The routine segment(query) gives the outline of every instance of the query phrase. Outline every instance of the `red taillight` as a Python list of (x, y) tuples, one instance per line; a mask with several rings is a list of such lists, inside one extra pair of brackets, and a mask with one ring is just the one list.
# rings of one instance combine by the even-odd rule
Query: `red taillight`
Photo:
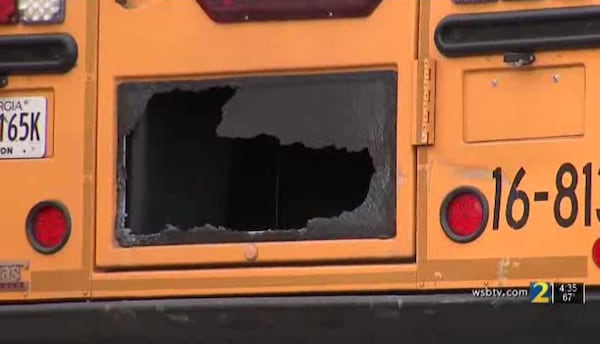
[(357, 17), (365, 17), (370, 15), (383, 0), (197, 0), (197, 1), (213, 21), (224, 23), (229, 22), (262, 21), (275, 20), (288, 20), (311, 19)]
[(471, 242), (480, 236), (483, 232), (487, 223), (488, 217), (488, 204), (483, 194), (476, 189), (471, 187), (461, 187), (453, 191), (447, 195), (442, 204), (440, 213), (440, 217), (442, 228), (448, 237), (456, 242), (463, 243)]
[(66, 208), (55, 202), (42, 202), (35, 206), (30, 212), (28, 216), (26, 226), (28, 239), (34, 249), (41, 253), (49, 254), (54, 253), (61, 249), (66, 243), (70, 234), (70, 219)]
[(469, 236), (476, 232), (480, 226), (483, 220), (483, 211), (482, 206), (477, 196), (470, 194), (463, 194), (455, 197), (448, 206), (447, 217), (448, 225), (453, 232), (461, 236)]
[(600, 239), (597, 239), (594, 244), (592, 248), (592, 258), (597, 267), (599, 267), (600, 269)]
[(0, 0), (0, 24), (11, 24), (17, 22), (17, 7), (16, 0)]

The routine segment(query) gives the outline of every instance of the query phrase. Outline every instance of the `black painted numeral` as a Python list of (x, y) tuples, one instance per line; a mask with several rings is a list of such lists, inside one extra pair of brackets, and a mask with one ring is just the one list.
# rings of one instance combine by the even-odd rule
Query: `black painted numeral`
[[(517, 189), (526, 172), (524, 168), (521, 167), (517, 173), (512, 183), (508, 197), (506, 208), (506, 219), (507, 223), (511, 228), (516, 229), (520, 229), (526, 224), (529, 217), (530, 204), (529, 199), (527, 195), (524, 191)], [(517, 200), (521, 201), (523, 205), (523, 213), (520, 219), (515, 219), (513, 212), (514, 205)]]
[[(560, 227), (568, 228), (574, 225), (577, 219), (579, 212), (580, 201), (577, 196), (577, 189), (579, 181), (579, 175), (576, 167), (571, 163), (564, 163), (558, 169), (555, 176), (555, 183), (556, 193), (553, 202), (554, 219)], [(516, 230), (523, 228), (527, 224), (530, 214), (530, 199), (526, 191), (518, 188), (526, 174), (526, 170), (522, 166), (517, 172), (510, 188), (506, 203), (505, 216), (506, 222), (509, 227)], [(582, 171), (584, 181), (583, 216), (583, 225), (589, 228), (592, 224), (592, 197), (593, 189), (592, 174), (593, 168), (592, 163), (588, 162), (583, 166)], [(493, 218), (493, 229), (498, 230), (500, 226), (500, 214), (502, 206), (502, 168), (498, 167), (491, 172), (495, 183)], [(535, 203), (544, 202), (549, 199), (547, 190), (533, 190)], [(516, 202), (521, 202), (523, 209), (523, 213), (519, 218), (515, 218), (513, 209)], [(600, 222), (600, 209), (596, 209), (596, 217)], [(561, 212), (561, 207), (567, 204), (566, 213)]]
[(592, 163), (587, 163), (583, 169), (583, 173), (585, 176), (584, 212), (584, 225), (587, 227), (591, 226), (591, 211), (592, 177)]
[(497, 230), (499, 227), (499, 223), (500, 211), (502, 196), (502, 169), (498, 166), (493, 172), (493, 177), (495, 180), (495, 193), (494, 200), (493, 223), (493, 230)]
[[(557, 191), (557, 195), (554, 204), (554, 216), (557, 223), (562, 227), (566, 228), (572, 226), (576, 219), (578, 212), (578, 201), (576, 193), (575, 193), (578, 181), (578, 176), (576, 168), (570, 163), (564, 163), (559, 169), (557, 173), (555, 182)], [(560, 210), (562, 202), (566, 197), (571, 205), (571, 210), (568, 217), (563, 217)], [(568, 185), (564, 185), (564, 177), (566, 174), (570, 175), (570, 182)]]

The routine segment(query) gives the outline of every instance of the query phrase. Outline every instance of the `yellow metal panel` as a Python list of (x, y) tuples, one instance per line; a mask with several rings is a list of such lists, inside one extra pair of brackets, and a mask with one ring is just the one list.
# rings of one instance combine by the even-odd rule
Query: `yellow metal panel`
[[(400, 1), (386, 1), (368, 18), (355, 19), (254, 23), (223, 25), (212, 22), (195, 1), (148, 0), (139, 2), (127, 10), (113, 1), (101, 2), (99, 99), (98, 148), (97, 248), (96, 263), (102, 267), (126, 267), (214, 264), (247, 264), (250, 251), (252, 264), (326, 261), (387, 259), (412, 256), (414, 252), (414, 152), (411, 146), (412, 128), (413, 67), (416, 56), (418, 2), (414, 0)], [(396, 69), (399, 77), (398, 93), (397, 186), (397, 237), (389, 240), (347, 240), (324, 242), (296, 242), (212, 245), (186, 245), (155, 247), (121, 248), (115, 243), (116, 189), (117, 126), (115, 88), (120, 81), (143, 80), (205, 79), (242, 75), (272, 75), (314, 73), (332, 73), (341, 71), (378, 69), (383, 67)]]
[(517, 140), (575, 136), (581, 136), (584, 130), (585, 98), (585, 68), (581, 66), (554, 66), (546, 68), (531, 68), (527, 70), (517, 70), (465, 71), (463, 83), (464, 141), (470, 143), (509, 140)]
[[(0, 251), (0, 264), (15, 261), (28, 261), (28, 268), (23, 275), (23, 280), (30, 284), (27, 292), (0, 292), (0, 300), (85, 297), (89, 295), (91, 266), (93, 225), (92, 220), (93, 188), (88, 187), (94, 182), (94, 136), (96, 96), (96, 72), (97, 1), (85, 1), (67, 1), (68, 9), (64, 24), (27, 26), (19, 25), (2, 27), (2, 35), (67, 32), (74, 37), (78, 45), (78, 60), (75, 68), (63, 75), (10, 76), (8, 87), (0, 90), (0, 97), (41, 95), (47, 98), (49, 106), (47, 157), (42, 159), (16, 160), (0, 160), (0, 178), (3, 182), (0, 203), (3, 208), (0, 226), (5, 233)], [(30, 209), (38, 202), (49, 199), (58, 200), (65, 204), (69, 211), (72, 222), (70, 239), (61, 251), (52, 255), (40, 255), (31, 247), (26, 237), (25, 220)]]
[[(597, 195), (600, 162), (597, 158), (600, 102), (595, 94), (600, 83), (600, 55), (597, 50), (578, 50), (537, 53), (535, 63), (531, 66), (515, 70), (505, 64), (500, 54), (465, 58), (447, 58), (438, 52), (430, 35), (428, 46), (429, 57), (436, 60), (436, 140), (434, 145), (420, 148), (418, 162), (418, 273), (418, 288), (466, 288), (479, 286), (526, 285), (532, 280), (540, 279), (600, 283), (600, 271), (591, 260), (592, 245), (599, 237), (600, 222), (596, 210), (600, 205)], [(478, 239), (468, 244), (453, 243), (442, 231), (440, 221), (440, 206), (445, 196), (455, 188), (464, 185), (474, 186), (482, 192), (489, 203), (490, 211), (486, 229)], [(457, 6), (448, 1), (437, 1), (430, 9), (430, 33), (444, 16), (451, 14), (587, 5), (600, 5), (600, 1), (502, 2), (480, 5)], [(568, 174), (562, 178), (558, 170), (566, 164), (573, 164), (578, 181), (574, 192), (578, 201), (578, 211), (574, 222), (563, 228), (554, 207), (560, 208), (560, 217), (567, 217), (573, 208), (566, 198), (555, 206), (561, 183), (568, 187), (572, 178)], [(512, 191), (525, 191), (529, 201), (527, 221), (522, 228), (513, 228), (511, 217), (518, 220), (524, 213), (524, 203), (518, 200), (509, 208), (508, 196)], [(590, 226), (585, 225), (586, 172), (591, 177)], [(499, 198), (493, 174), (501, 169), (503, 178), (498, 183)], [(494, 208), (498, 215), (498, 228), (494, 229)], [(548, 192), (548, 200), (535, 196)], [(523, 177), (518, 185), (514, 184), (521, 173)], [(589, 162), (591, 166), (585, 173), (584, 168)]]
[(275, 267), (265, 268), (192, 270), (186, 271), (161, 271), (98, 273), (93, 275), (94, 298), (119, 297), (128, 297), (139, 298), (151, 296), (208, 295), (254, 295), (315, 292), (337, 292), (376, 291), (414, 289), (416, 277), (415, 266), (371, 265), (373, 266), (333, 266), (311, 267)]

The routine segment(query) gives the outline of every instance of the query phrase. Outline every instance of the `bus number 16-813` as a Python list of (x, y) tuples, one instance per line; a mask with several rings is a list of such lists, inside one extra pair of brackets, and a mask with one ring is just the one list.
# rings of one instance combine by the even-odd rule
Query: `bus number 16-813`
[[(517, 230), (522, 228), (527, 224), (530, 214), (532, 202), (541, 203), (552, 202), (554, 219), (559, 226), (565, 228), (573, 226), (580, 214), (580, 207), (583, 208), (583, 224), (587, 227), (591, 226), (592, 220), (592, 206), (591, 202), (592, 188), (592, 163), (585, 164), (581, 170), (583, 175), (579, 175), (577, 168), (571, 163), (563, 163), (555, 174), (555, 185), (552, 192), (545, 190), (536, 190), (531, 198), (529, 193), (519, 187), (520, 183), (526, 175), (526, 170), (522, 167), (518, 170), (510, 187), (504, 210), (504, 217), (509, 227)], [(502, 204), (502, 168), (498, 167), (493, 171), (492, 176), (495, 181), (495, 189), (493, 213), (493, 230), (499, 229)], [(584, 192), (584, 200), (578, 199), (576, 192), (579, 184), (583, 184)], [(513, 208), (517, 202), (520, 202), (523, 210), (521, 216), (516, 216)], [(596, 220), (600, 221), (600, 209), (595, 209)], [(562, 206), (564, 202), (568, 202), (568, 207)], [(561, 212), (561, 205), (564, 210)]]

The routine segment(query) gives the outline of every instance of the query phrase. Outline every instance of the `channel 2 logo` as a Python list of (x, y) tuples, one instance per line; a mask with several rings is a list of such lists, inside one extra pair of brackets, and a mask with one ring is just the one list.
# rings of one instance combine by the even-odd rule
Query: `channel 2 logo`
[(549, 282), (543, 282), (537, 281), (530, 283), (529, 294), (529, 299), (531, 303), (549, 304), (553, 302), (553, 283)]

